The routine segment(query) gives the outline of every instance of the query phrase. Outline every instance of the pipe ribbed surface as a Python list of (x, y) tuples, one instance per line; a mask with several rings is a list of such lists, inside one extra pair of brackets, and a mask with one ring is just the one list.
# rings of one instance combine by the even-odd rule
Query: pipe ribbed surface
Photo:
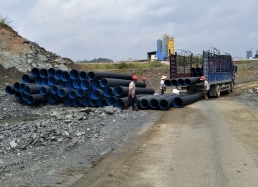
[(101, 98), (97, 100), (98, 106), (102, 108), (105, 106), (108, 106), (107, 101), (107, 99), (105, 98)]
[(74, 80), (77, 79), (79, 79), (79, 75), (80, 71), (75, 69), (72, 69), (69, 74), (70, 78)]
[(51, 87), (51, 92), (54, 94), (58, 94), (58, 90), (63, 87), (56, 85)]
[(173, 95), (166, 97), (158, 101), (160, 102), (158, 104), (161, 109), (165, 110), (173, 106), (173, 102), (176, 97), (178, 97), (178, 95), (174, 95), (173, 93)]
[(170, 94), (168, 95), (161, 95), (151, 99), (149, 103), (149, 106), (153, 109), (158, 109), (159, 107), (159, 101), (167, 97), (172, 96)]
[(114, 95), (114, 92), (113, 94), (114, 87), (106, 87), (105, 89), (104, 87), (103, 93), (105, 97), (110, 97)]
[(75, 89), (74, 85), (73, 84), (73, 80), (71, 79), (67, 81), (66, 82), (66, 88), (71, 89)]
[(86, 91), (80, 88), (77, 90), (77, 95), (78, 97), (82, 97), (86, 95)]
[(167, 80), (165, 80), (164, 83), (165, 86), (171, 86), (171, 79)]
[(70, 78), (69, 72), (67, 71), (63, 71), (61, 74), (61, 79), (64, 81), (68, 81)]
[(67, 81), (59, 80), (59, 84), (62, 88), (66, 88)]
[(114, 73), (108, 72), (97, 72), (93, 71), (95, 72), (88, 72), (87, 78), (90, 80), (100, 79), (105, 78), (110, 78), (121, 79), (132, 80), (133, 75), (125, 74)]
[(177, 81), (178, 86), (185, 86), (184, 83), (184, 78), (179, 78)]
[(73, 82), (73, 87), (76, 89), (80, 89), (81, 87), (81, 80), (79, 79), (74, 79)]
[(171, 79), (170, 82), (171, 86), (178, 86), (178, 82), (177, 84), (178, 79)]
[(41, 86), (40, 93), (41, 95), (45, 96), (51, 93), (51, 87), (49, 86), (43, 86), (42, 88)]
[(82, 105), (86, 107), (90, 105), (90, 97), (86, 96), (84, 96), (81, 101), (82, 101)]
[(49, 94), (48, 97), (48, 102), (51, 104), (56, 104), (60, 103), (61, 99), (60, 98), (57, 94)]
[(149, 107), (149, 103), (151, 99), (156, 97), (161, 95), (151, 95), (149, 96), (145, 96), (138, 99), (139, 101), (139, 106), (144, 109), (147, 109)]
[(69, 90), (69, 94), (68, 94), (71, 99), (75, 99), (77, 96), (77, 91), (75, 90)]
[(24, 87), (23, 92), (28, 95), (31, 94), (39, 94), (40, 92), (40, 90), (42, 86), (40, 85), (28, 85)]
[[(102, 78), (100, 81), (100, 86), (104, 88), (107, 87), (123, 86), (129, 86), (129, 84), (130, 84), (132, 80), (116, 79), (106, 78)], [(146, 83), (144, 82), (136, 82), (136, 87), (140, 87), (144, 88), (146, 87)]]
[(87, 89), (91, 88), (91, 81), (87, 80), (82, 80), (81, 83), (81, 88), (84, 90), (89, 90)]
[(73, 106), (73, 99), (72, 99), (67, 96), (65, 97), (64, 98), (64, 104), (67, 106)]
[(55, 73), (57, 70), (61, 70), (57, 68), (49, 68), (47, 71), (48, 77), (55, 77)]
[(73, 106), (76, 107), (80, 107), (82, 105), (81, 98), (76, 98), (74, 99), (73, 100)]
[(23, 100), (22, 96), (22, 92), (18, 91), (16, 91), (15, 94), (15, 99), (19, 101), (19, 100)]
[(93, 89), (95, 90), (100, 89), (102, 88), (100, 84), (100, 81), (98, 80), (94, 80), (90, 83), (93, 83), (91, 84)]
[(22, 83), (18, 82), (15, 82), (13, 86), (14, 90), (16, 91), (20, 91), (20, 84)]
[[(114, 87), (114, 95), (117, 97), (123, 97), (128, 96), (129, 88), (127, 87), (118, 86)], [(135, 94), (154, 94), (155, 92), (155, 90), (150, 88), (140, 88), (136, 87), (135, 92)]]
[(48, 78), (47, 77), (40, 79), (42, 80), (41, 84), (44, 86), (49, 86), (48, 82)]
[(47, 70), (48, 69), (43, 68), (41, 69), (40, 69), (39, 73), (41, 78), (45, 78), (48, 77)]
[(195, 94), (186, 96), (183, 96), (175, 98), (173, 102), (173, 106), (176, 108), (180, 108), (186, 105), (191, 104), (201, 99), (202, 98), (202, 94), (200, 93)]
[(57, 80), (61, 80), (61, 76), (63, 71), (59, 69), (58, 68), (55, 72), (55, 77)]
[(123, 97), (125, 98), (117, 98), (115, 101), (115, 107), (120, 108), (120, 109), (124, 108), (125, 105), (128, 104), (128, 97)]
[(99, 98), (103, 97), (103, 91), (99, 89), (95, 90), (94, 89), (91, 95), (93, 99), (101, 99)]
[(7, 94), (14, 94), (15, 92), (14, 88), (13, 87), (13, 86), (8, 85), (7, 87), (6, 85), (5, 92)]
[(34, 76), (25, 74), (22, 76), (22, 82), (25, 83), (35, 83), (35, 79)]
[(117, 98), (113, 96), (108, 98), (107, 97), (107, 102), (108, 106), (115, 106), (115, 102)]
[(42, 69), (34, 67), (33, 69), (32, 67), (31, 74), (33, 77), (40, 77), (40, 70)]
[(198, 83), (202, 82), (200, 81), (200, 77), (188, 77), (184, 79), (184, 85), (187, 86), (193, 85), (197, 83)]
[(32, 105), (36, 104), (45, 103), (49, 100), (48, 99), (47, 97), (40, 94), (30, 94), (32, 95), (28, 95), (26, 100), (28, 104)]
[(59, 84), (59, 80), (52, 76), (53, 77), (49, 77), (48, 80), (48, 85), (51, 86), (58, 85)]
[(22, 93), (24, 89), (27, 85), (37, 85), (34, 83), (20, 83), (19, 89)]
[(98, 104), (96, 99), (90, 98), (90, 105), (94, 107), (97, 107), (98, 105)]
[(58, 90), (58, 96), (62, 98), (68, 96), (69, 92), (69, 89), (67, 88), (62, 88)]
[(82, 80), (86, 80), (87, 78), (87, 72), (85, 71), (80, 71), (79, 74), (79, 79)]
[(42, 78), (40, 77), (35, 77), (35, 83), (38, 85), (42, 85)]

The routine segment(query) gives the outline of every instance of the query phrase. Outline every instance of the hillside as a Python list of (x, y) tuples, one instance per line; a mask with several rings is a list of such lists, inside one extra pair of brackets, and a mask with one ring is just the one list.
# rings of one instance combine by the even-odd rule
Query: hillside
[(56, 67), (65, 70), (73, 68), (77, 68), (77, 67), (72, 60), (68, 58), (62, 57), (54, 53), (48, 51), (41, 47), (36, 43), (29, 40), (21, 36), (15, 31), (10, 27), (6, 25), (0, 24), (0, 76), (2, 77), (0, 82), (1, 86), (4, 83), (12, 83), (20, 79), (22, 74), (29, 72), (33, 67), (37, 67), (46, 68)]

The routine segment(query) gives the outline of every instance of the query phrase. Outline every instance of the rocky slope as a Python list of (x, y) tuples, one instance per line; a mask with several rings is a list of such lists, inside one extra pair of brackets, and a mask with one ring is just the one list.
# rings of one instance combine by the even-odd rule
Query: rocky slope
[(64, 58), (54, 53), (47, 51), (36, 43), (32, 42), (27, 39), (22, 37), (15, 31), (10, 27), (6, 25), (0, 24), (0, 64), (6, 69), (10, 68), (15, 67), (21, 72), (25, 73), (29, 71), (34, 67), (40, 67), (45, 68), (58, 67), (61, 69), (68, 69), (74, 66), (74, 64), (72, 60), (68, 58)]

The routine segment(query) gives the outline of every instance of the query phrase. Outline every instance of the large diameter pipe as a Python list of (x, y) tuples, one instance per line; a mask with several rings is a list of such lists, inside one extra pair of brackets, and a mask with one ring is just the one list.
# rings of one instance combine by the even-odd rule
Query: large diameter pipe
[(88, 106), (90, 105), (90, 97), (86, 96), (84, 96), (81, 101), (83, 106), (87, 107)]
[(69, 98), (71, 97), (65, 96), (64, 99), (64, 104), (67, 106), (73, 106), (73, 99)]
[(81, 71), (80, 70), (72, 69), (69, 74), (71, 79), (76, 80), (74, 79), (79, 79), (79, 76)]
[(49, 94), (48, 97), (48, 102), (51, 104), (57, 104), (61, 102), (61, 101), (60, 97), (56, 94)]
[(55, 73), (57, 70), (61, 70), (57, 68), (49, 68), (47, 71), (48, 78), (49, 77), (55, 77)]
[(77, 91), (75, 90), (69, 90), (69, 94), (68, 94), (71, 99), (75, 99), (77, 96)]
[(22, 82), (25, 83), (35, 83), (35, 79), (34, 76), (25, 74), (22, 76)]
[(18, 91), (16, 91), (15, 94), (15, 99), (18, 101), (23, 100), (22, 96), (22, 92)]
[(70, 75), (68, 71), (63, 71), (61, 74), (61, 79), (64, 81), (68, 81), (70, 79)]
[(149, 104), (152, 109), (156, 109), (159, 108), (159, 104), (160, 100), (161, 100), (167, 97), (172, 96), (170, 95), (161, 95), (159, 96), (158, 96), (154, 98), (151, 99), (149, 103)]
[(120, 109), (124, 108), (124, 106), (128, 104), (128, 97), (123, 97), (125, 98), (117, 98), (115, 102), (115, 107), (120, 108)]
[(94, 107), (97, 107), (98, 105), (98, 103), (96, 99), (90, 98), (90, 105)]
[(76, 98), (74, 99), (73, 100), (73, 106), (76, 107), (80, 107), (82, 105), (81, 98)]
[(48, 77), (44, 77), (43, 79), (42, 77), (42, 83), (40, 83), (44, 86), (49, 86), (48, 81)]
[(164, 85), (167, 86), (171, 86), (171, 79), (168, 80), (168, 79), (164, 81)]
[[(123, 86), (129, 86), (129, 84), (130, 84), (132, 80), (117, 79), (107, 78), (102, 78), (100, 81), (100, 86), (104, 88), (107, 87)], [(146, 83), (144, 82), (136, 82), (136, 87), (141, 87), (145, 88), (146, 87)]]
[[(128, 96), (129, 88), (129, 87), (116, 86), (115, 88), (114, 86), (114, 95), (117, 97), (123, 97)], [(135, 90), (135, 94), (154, 94), (155, 92), (155, 90), (151, 88), (140, 88), (136, 87)]]
[(54, 76), (57, 80), (61, 80), (62, 78), (61, 79), (62, 73), (63, 71), (59, 69), (55, 71), (55, 76)]
[(178, 79), (179, 78), (175, 79), (171, 79), (170, 82), (171, 86), (178, 86), (178, 81), (177, 83)]
[(139, 106), (143, 109), (147, 109), (149, 107), (149, 103), (151, 99), (156, 97), (161, 95), (151, 95), (149, 96), (145, 96), (138, 99), (139, 103)]
[(91, 81), (87, 80), (82, 80), (81, 83), (81, 87), (83, 90), (87, 90), (87, 89), (91, 88)]
[(15, 92), (14, 88), (13, 87), (13, 86), (8, 85), (7, 87), (6, 85), (5, 92), (7, 94), (14, 94)]
[(59, 84), (59, 80), (52, 76), (48, 78), (48, 85), (51, 86), (58, 85)]
[(79, 79), (74, 79), (73, 82), (73, 86), (76, 90), (77, 89), (81, 88), (81, 80)]
[(113, 96), (107, 98), (107, 102), (108, 106), (115, 106), (115, 102), (117, 98)]
[(52, 94), (58, 94), (58, 90), (62, 88), (61, 86), (55, 85), (56, 86), (52, 86), (51, 89)]
[(67, 88), (62, 88), (58, 90), (58, 96), (62, 98), (66, 97), (66, 95), (67, 97), (69, 93), (69, 89)]
[(49, 86), (43, 86), (42, 88), (41, 86), (40, 93), (41, 95), (46, 96), (50, 94), (51, 92), (51, 87)]
[(198, 94), (193, 94), (191, 95), (178, 97), (173, 100), (173, 106), (176, 108), (180, 108), (186, 105), (191, 104), (201, 99), (202, 98), (202, 94), (200, 93), (196, 93)]
[(35, 77), (35, 83), (38, 85), (42, 85), (42, 79), (39, 75), (38, 77)]
[(13, 86), (14, 90), (16, 91), (20, 91), (20, 84), (22, 83), (18, 82), (15, 82)]
[(40, 85), (28, 85), (24, 87), (23, 92), (28, 95), (31, 94), (40, 94), (40, 90), (42, 86)]
[(47, 70), (48, 69), (43, 68), (41, 69), (40, 69), (39, 73), (41, 78), (45, 78), (48, 77)]
[(91, 97), (93, 90), (92, 88), (91, 88), (87, 90), (87, 96), (90, 97)]
[(158, 104), (161, 109), (165, 110), (173, 106), (173, 102), (176, 97), (178, 97), (178, 95), (173, 95), (166, 97), (158, 101), (160, 102)]
[(102, 88), (100, 84), (100, 81), (96, 79), (97, 80), (93, 80), (92, 83), (92, 87), (94, 90), (101, 89)]
[(103, 91), (99, 89), (95, 90), (94, 89), (91, 95), (93, 99), (99, 99), (103, 97)]
[(27, 101), (27, 98), (29, 96), (24, 93), (22, 93), (22, 99), (25, 101)]
[(66, 88), (67, 82), (68, 81), (59, 80), (59, 84), (62, 88)]
[(178, 86), (185, 86), (184, 83), (184, 78), (179, 78), (177, 81)]
[(107, 101), (107, 99), (105, 98), (101, 98), (97, 100), (98, 106), (102, 108), (105, 106), (108, 106)]
[(40, 75), (40, 70), (42, 69), (38, 68), (34, 67), (33, 69), (32, 67), (31, 74), (33, 77), (39, 77)]
[(28, 95), (26, 100), (28, 104), (32, 105), (37, 104), (43, 103), (47, 103), (48, 99), (47, 97), (40, 94), (30, 94), (32, 95)]
[(75, 89), (73, 82), (73, 80), (71, 79), (67, 81), (65, 81), (66, 83), (66, 88), (71, 89)]
[(86, 95), (87, 93), (88, 92), (82, 89), (80, 87), (77, 91), (77, 95), (78, 97), (82, 97)]
[(200, 83), (201, 82), (200, 77), (187, 77), (189, 78), (185, 78), (184, 81), (184, 85), (187, 86), (193, 85), (197, 83)]
[(79, 74), (79, 79), (82, 80), (86, 80), (87, 78), (87, 72), (85, 71), (80, 71)]
[(24, 86), (31, 85), (37, 85), (34, 83), (20, 83), (19, 89), (22, 93), (24, 89), (26, 87)]
[(108, 72), (97, 72), (93, 71), (95, 72), (88, 72), (87, 78), (90, 80), (100, 79), (105, 78), (110, 78), (121, 79), (132, 80), (133, 75), (127, 74), (114, 73)]
[(114, 95), (114, 92), (113, 94), (114, 87), (106, 87), (105, 89), (104, 87), (103, 93), (105, 97), (110, 97)]

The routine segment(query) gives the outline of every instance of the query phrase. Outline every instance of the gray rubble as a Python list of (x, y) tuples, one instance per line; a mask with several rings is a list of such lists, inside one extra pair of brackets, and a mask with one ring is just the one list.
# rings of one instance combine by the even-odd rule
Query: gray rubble
[[(56, 105), (51, 105), (47, 104), (35, 106), (30, 106), (14, 100), (13, 95), (0, 94), (0, 177), (0, 187), (17, 186), (31, 186), (35, 187), (40, 186), (67, 186), (77, 179), (84, 172), (90, 168), (93, 161), (98, 159), (101, 155), (110, 153), (124, 143), (127, 139), (136, 135), (140, 132), (144, 132), (159, 116), (159, 111), (141, 111), (137, 112), (130, 110), (121, 110), (110, 106), (102, 108), (81, 107), (83, 108), (66, 107), (62, 104)], [(74, 171), (71, 175), (70, 167)]]

